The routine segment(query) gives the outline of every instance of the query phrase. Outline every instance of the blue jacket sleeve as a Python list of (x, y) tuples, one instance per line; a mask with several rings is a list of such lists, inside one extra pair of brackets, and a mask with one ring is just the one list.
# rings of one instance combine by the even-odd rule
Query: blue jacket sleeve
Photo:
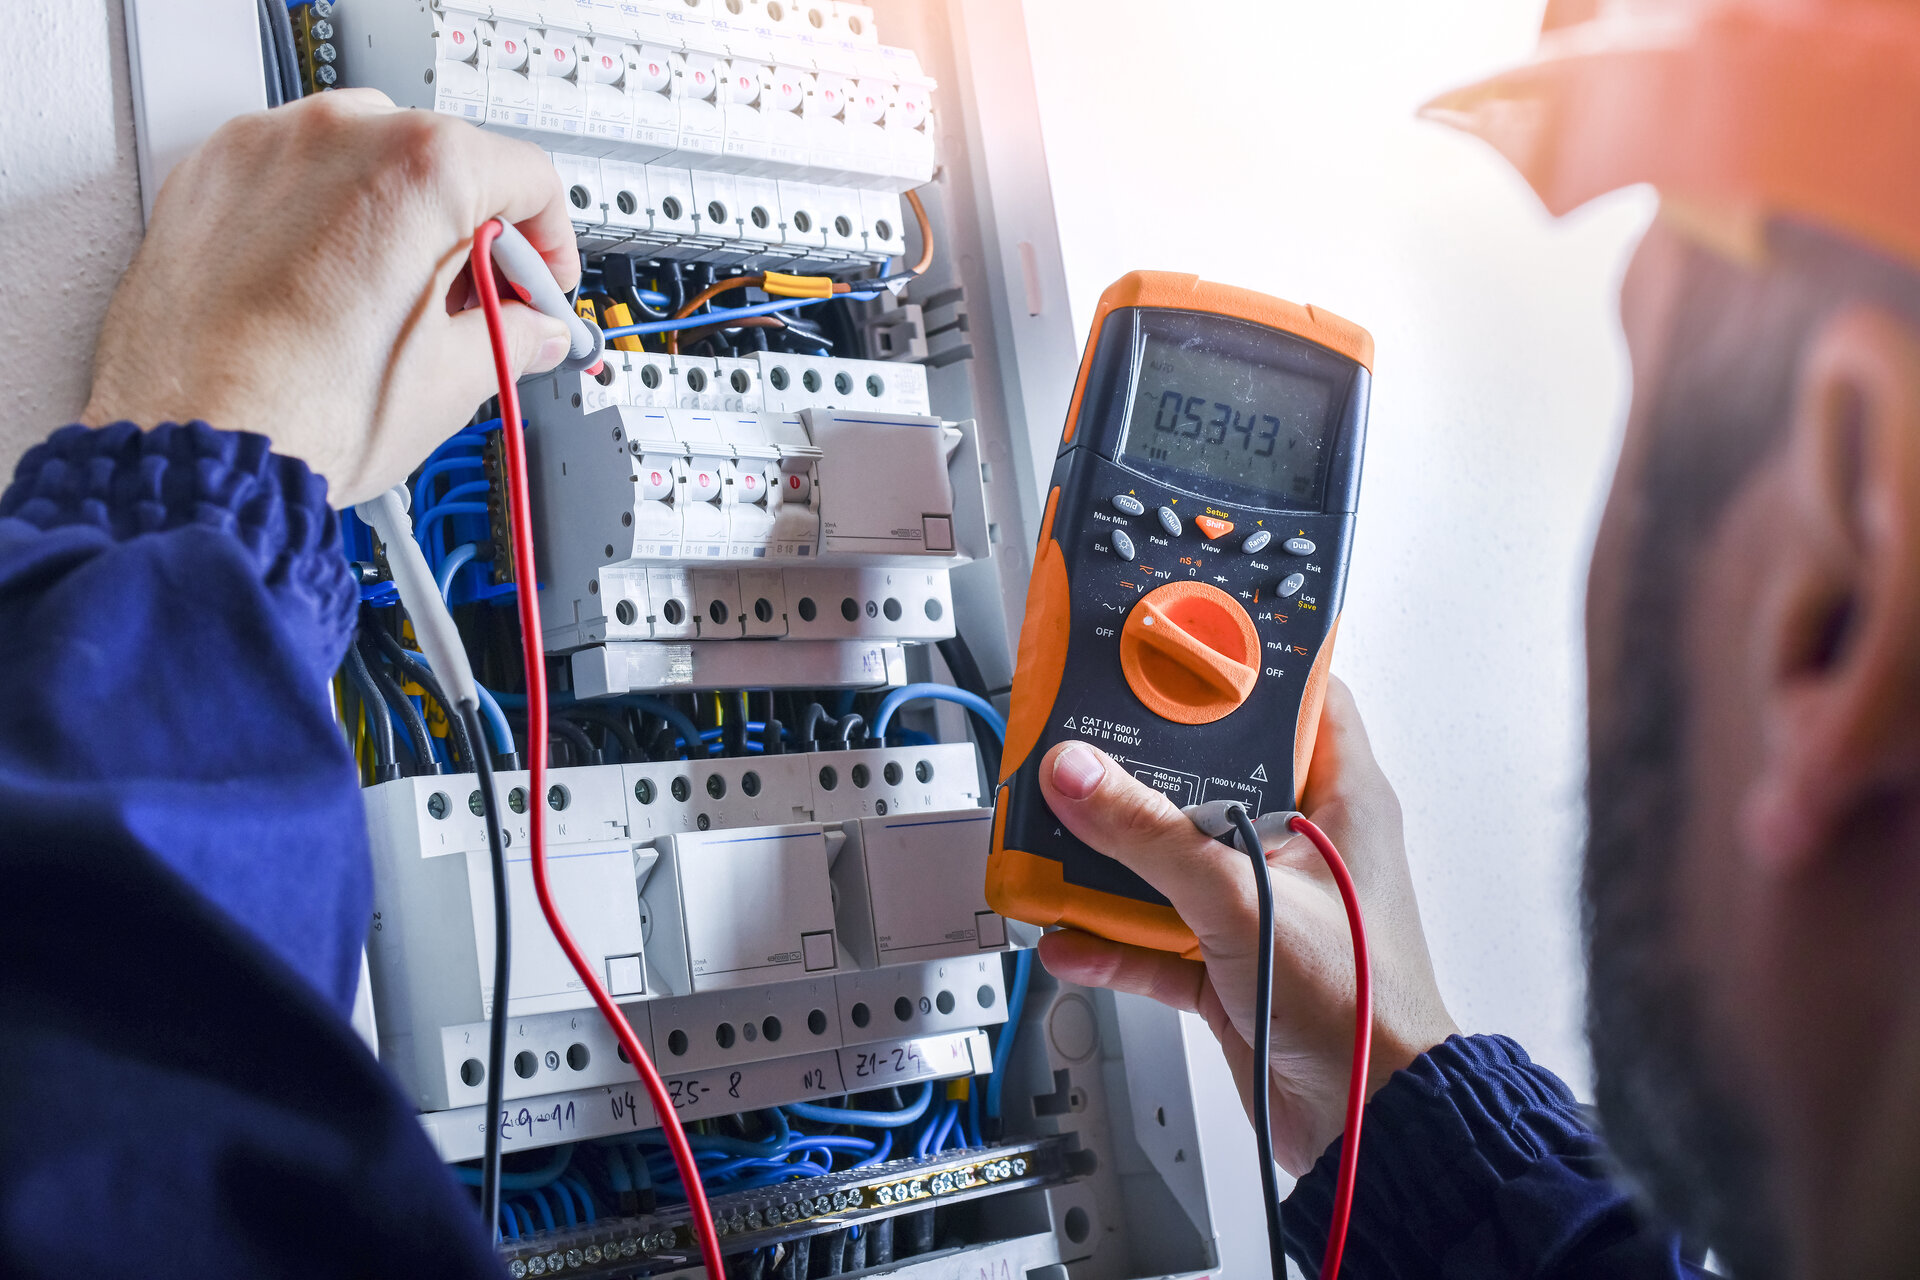
[[(1679, 1237), (1653, 1220), (1627, 1190), (1610, 1179), (1611, 1161), (1565, 1084), (1505, 1036), (1454, 1037), (1424, 1055), (1378, 1090), (1366, 1108), (1354, 1205), (1341, 1272), (1342, 1280), (1447, 1280), (1494, 1277), (1552, 1280), (1659, 1280), (1706, 1275), (1682, 1260)], [(1317, 1275), (1327, 1236), (1340, 1151), (1337, 1140), (1297, 1185), (1283, 1209), (1290, 1253), (1309, 1275)]]
[(9, 1276), (499, 1274), (469, 1201), (444, 1172), (407, 1106), (347, 1023), (370, 909), (370, 866), (358, 783), (326, 690), (351, 634), (356, 596), (322, 481), (259, 437), (193, 425), (68, 427), (27, 453), (0, 502), (0, 1020), (0, 1273)]

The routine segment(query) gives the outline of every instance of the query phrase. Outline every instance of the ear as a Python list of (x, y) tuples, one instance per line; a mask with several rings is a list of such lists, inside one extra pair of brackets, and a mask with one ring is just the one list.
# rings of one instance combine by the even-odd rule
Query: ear
[(1769, 669), (1764, 672), (1763, 764), (1741, 816), (1749, 849), (1787, 874), (1835, 847), (1834, 834), (1891, 790), (1920, 797), (1920, 761), (1914, 751), (1920, 719), (1920, 329), (1878, 308), (1852, 307), (1835, 312), (1817, 326), (1804, 350), (1778, 491), (1785, 495), (1771, 598), (1759, 617)]

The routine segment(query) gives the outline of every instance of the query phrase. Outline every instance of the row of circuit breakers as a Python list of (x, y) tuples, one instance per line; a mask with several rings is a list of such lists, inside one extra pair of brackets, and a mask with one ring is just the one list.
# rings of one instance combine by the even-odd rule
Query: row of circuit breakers
[(535, 141), (555, 154), (586, 249), (632, 241), (661, 257), (823, 268), (839, 263), (883, 260), (904, 250), (898, 193), (931, 180), (934, 162), (931, 82), (910, 50), (882, 46), (867, 6), (765, 0), (544, 0), (539, 3), (401, 5), (382, 0), (342, 0), (333, 10), (348, 83), (379, 88), (401, 105), (429, 108)]
[(928, 414), (925, 370), (918, 365), (758, 352), (736, 359), (613, 352), (601, 374), (567, 373), (540, 380), (525, 391), (532, 483), (548, 500), (535, 506), (548, 645), (558, 653), (611, 641), (769, 639), (886, 642), (939, 640), (955, 634), (947, 570), (990, 554), (980, 460), (972, 423), (948, 424)]
[[(985, 824), (974, 749), (963, 743), (554, 769), (539, 817), (547, 823), (553, 893), (575, 936), (679, 1093), (691, 1088), (689, 1118), (986, 1070), (984, 1027), (1006, 1018), (1000, 954), (1021, 937), (984, 903)], [(486, 836), (471, 778), (446, 775), (396, 779), (366, 791), (377, 897), (369, 957), (381, 1058), (415, 1097), (447, 1159), (472, 1158), (480, 1146), (493, 957), (492, 910)], [(529, 877), (526, 773), (501, 773), (513, 924), (507, 1097), (522, 1120), (509, 1144), (537, 1145), (657, 1124), (578, 978), (547, 932)]]

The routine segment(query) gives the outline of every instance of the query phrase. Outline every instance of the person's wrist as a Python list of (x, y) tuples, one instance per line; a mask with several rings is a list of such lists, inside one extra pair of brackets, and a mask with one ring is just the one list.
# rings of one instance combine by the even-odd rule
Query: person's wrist
[(1377, 1019), (1372, 1037), (1367, 1086), (1368, 1098), (1372, 1097), (1397, 1073), (1410, 1067), (1423, 1056), (1460, 1032), (1449, 1017), (1443, 1014), (1414, 1032), (1383, 1026)]

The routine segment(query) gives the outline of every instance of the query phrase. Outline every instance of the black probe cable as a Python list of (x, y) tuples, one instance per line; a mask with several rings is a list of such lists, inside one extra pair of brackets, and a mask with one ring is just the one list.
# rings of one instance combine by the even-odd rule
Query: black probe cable
[[(495, 943), (492, 1001), (489, 1023), (486, 1118), (482, 1168), (481, 1207), (490, 1235), (497, 1241), (500, 1233), (501, 1114), (503, 1107), (503, 1076), (505, 1067), (510, 971), (510, 914), (503, 840), (490, 753), (483, 750), (473, 753), (487, 832), (491, 868)], [(465, 699), (457, 704), (457, 713), (472, 740), (482, 742), (478, 705)]]
[(1281, 1202), (1273, 1150), (1270, 1108), (1271, 1069), (1270, 1065), (1271, 1041), (1274, 908), (1273, 893), (1263, 845), (1249, 815), (1238, 805), (1227, 808), (1226, 817), (1233, 823), (1242, 847), (1252, 860), (1257, 898), (1260, 936), (1258, 946), (1252, 1054), (1257, 1075), (1253, 1092), (1254, 1125), (1262, 1180), (1272, 1276), (1277, 1280), (1285, 1280), (1287, 1273), (1285, 1235), (1281, 1215)]

